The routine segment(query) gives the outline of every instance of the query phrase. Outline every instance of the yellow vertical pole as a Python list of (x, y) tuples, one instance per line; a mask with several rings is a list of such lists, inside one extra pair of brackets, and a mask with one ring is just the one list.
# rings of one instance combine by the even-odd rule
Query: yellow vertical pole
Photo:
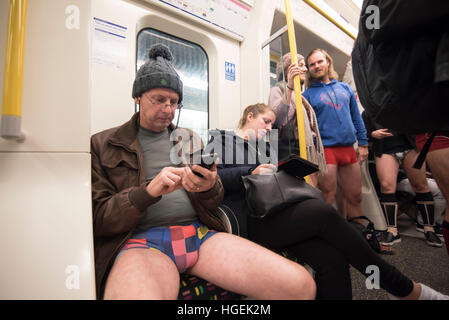
[[(305, 138), (304, 123), (303, 111), (302, 98), (301, 87), (299, 75), (294, 77), (294, 86), (296, 109), (297, 120), (298, 128), (298, 132), (300, 152), (300, 157), (307, 160), (307, 154)], [(290, 46), (291, 60), (292, 64), (297, 64), (297, 52), (295, 34), (293, 20), (291, 11), (290, 0), (284, 0), (285, 2), (286, 19), (288, 31), (289, 45)]]
[[(294, 86), (296, 109), (297, 121), (299, 146), (300, 150), (300, 157), (307, 160), (307, 151), (305, 137), (304, 120), (303, 111), (302, 96), (300, 80), (299, 75), (294, 77)], [(291, 57), (292, 64), (298, 64), (297, 55), (296, 40), (293, 21), (292, 15), (291, 11), (290, 0), (284, 0), (285, 4), (286, 18), (288, 34)], [(306, 175), (305, 180), (308, 184), (309, 180)]]
[(22, 111), (22, 99), (23, 79), (26, 29), (26, 23), (28, 0), (10, 0), (9, 7), (9, 12), (7, 32), (7, 38), (5, 59), (4, 72), (3, 94), (2, 101), (2, 128), (1, 132), (3, 137), (16, 138), (20, 138), (20, 123)]

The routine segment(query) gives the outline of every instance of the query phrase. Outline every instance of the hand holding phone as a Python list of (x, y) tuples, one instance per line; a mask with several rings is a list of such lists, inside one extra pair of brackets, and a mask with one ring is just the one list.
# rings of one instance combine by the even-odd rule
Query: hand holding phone
[(191, 160), (188, 166), (184, 168), (185, 174), (182, 180), (182, 184), (185, 190), (189, 192), (201, 192), (209, 190), (213, 187), (216, 182), (216, 178), (217, 174), (216, 166), (214, 165), (218, 156), (217, 154), (201, 154), (201, 151), (189, 157)]
[[(205, 153), (207, 154), (201, 154), (201, 162), (198, 164), (204, 168), (209, 169), (213, 166), (216, 161), (217, 157), (218, 159), (218, 155), (217, 153), (209, 154)], [(204, 176), (196, 171), (192, 170), (195, 175), (202, 177)], [(195, 155), (194, 153), (193, 159), (195, 159)]]

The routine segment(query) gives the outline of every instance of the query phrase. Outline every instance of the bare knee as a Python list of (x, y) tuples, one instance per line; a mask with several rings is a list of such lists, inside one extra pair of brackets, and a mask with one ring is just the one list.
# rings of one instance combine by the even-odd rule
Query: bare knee
[(380, 184), (381, 188), (381, 192), (384, 193), (388, 194), (395, 193), (396, 191), (396, 184), (389, 181), (381, 181)]
[(336, 185), (335, 187), (321, 183), (318, 183), (318, 188), (322, 191), (324, 199), (325, 199), (326, 203), (331, 204), (331, 206), (334, 202), (336, 194)]
[(425, 182), (417, 183), (413, 183), (411, 182), (412, 187), (416, 194), (417, 193), (425, 193), (430, 192), (429, 186), (428, 185), (426, 180)]
[(314, 300), (316, 296), (316, 290), (317, 292), (316, 284), (313, 278), (310, 273), (306, 271), (307, 276), (304, 276), (302, 280), (301, 288), (298, 292), (299, 295), (297, 299), (310, 300)]
[(348, 201), (350, 205), (360, 205), (362, 201), (362, 195), (361, 190), (357, 190), (357, 191), (352, 192), (348, 194), (347, 195), (347, 201)]
[[(335, 169), (336, 168), (330, 167), (328, 173), (324, 175), (319, 175), (318, 178), (318, 188), (323, 192), (323, 196), (325, 197), (326, 202), (333, 202), (334, 199), (336, 194), (337, 188), (337, 178)], [(331, 168), (334, 170), (332, 172)]]
[(115, 283), (109, 280), (106, 286), (103, 299), (106, 300), (176, 300), (178, 296), (179, 286), (179, 279), (176, 284), (155, 282), (151, 283), (148, 281), (143, 281), (139, 284), (131, 283), (123, 280), (123, 285)]
[(115, 263), (107, 279), (104, 296), (104, 300), (112, 300), (116, 299), (125, 300), (130, 299), (135, 300), (139, 299), (152, 300), (169, 300), (176, 299), (179, 291), (179, 273), (176, 267), (169, 257), (159, 252), (145, 249), (132, 249), (122, 253)]
[(298, 273), (296, 277), (290, 282), (291, 284), (288, 293), (286, 291), (287, 296), (286, 299), (299, 300), (314, 300), (316, 296), (316, 290), (317, 292), (316, 284), (313, 278), (309, 272), (302, 266), (298, 265)]

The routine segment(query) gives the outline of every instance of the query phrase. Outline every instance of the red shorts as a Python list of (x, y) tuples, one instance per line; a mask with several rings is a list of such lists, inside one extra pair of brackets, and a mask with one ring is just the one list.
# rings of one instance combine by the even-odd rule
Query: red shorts
[(324, 147), (325, 160), (327, 164), (333, 164), (342, 166), (352, 164), (358, 162), (358, 158), (353, 146), (338, 146), (334, 147)]
[[(438, 131), (435, 136), (430, 147), (429, 152), (436, 150), (442, 149), (449, 148), (449, 131)], [(421, 151), (428, 138), (431, 136), (431, 133), (424, 133), (426, 134), (422, 134), (416, 135), (416, 144), (417, 148)]]

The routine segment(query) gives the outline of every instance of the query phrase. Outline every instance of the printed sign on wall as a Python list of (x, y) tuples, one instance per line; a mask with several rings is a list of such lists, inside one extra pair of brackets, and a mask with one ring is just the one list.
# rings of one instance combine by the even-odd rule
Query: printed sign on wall
[(235, 81), (235, 64), (229, 62), (225, 62), (225, 78), (226, 80)]
[(127, 29), (126, 27), (95, 17), (93, 19), (93, 62), (96, 63), (112, 67), (118, 70), (124, 70), (126, 67), (128, 59), (129, 59), (128, 54)]

